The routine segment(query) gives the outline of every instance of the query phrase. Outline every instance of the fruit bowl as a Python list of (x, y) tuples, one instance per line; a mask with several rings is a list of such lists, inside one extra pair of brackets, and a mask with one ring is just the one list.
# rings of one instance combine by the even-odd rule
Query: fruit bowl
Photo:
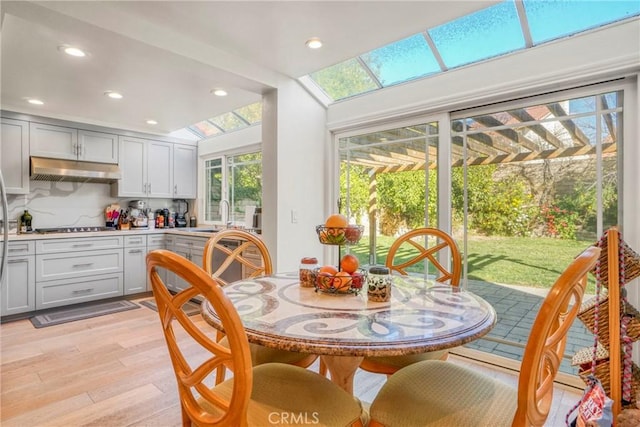
[(358, 243), (364, 231), (364, 226), (360, 225), (350, 225), (346, 227), (328, 227), (324, 225), (317, 225), (316, 230), (320, 243), (328, 245), (352, 245)]
[(324, 272), (319, 272), (319, 268), (314, 271), (316, 277), (315, 288), (317, 292), (332, 294), (358, 294), (365, 282), (365, 273), (360, 271), (349, 274), (349, 273), (341, 273), (332, 274)]

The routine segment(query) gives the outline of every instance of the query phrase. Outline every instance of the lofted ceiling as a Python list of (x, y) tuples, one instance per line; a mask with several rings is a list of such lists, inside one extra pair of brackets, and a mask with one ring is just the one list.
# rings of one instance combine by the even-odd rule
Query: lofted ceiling
[[(2, 14), (0, 107), (5, 110), (160, 134), (166, 134), (197, 122), (260, 100), (262, 94), (275, 88), (285, 79), (297, 78), (426, 29), (492, 5), (497, 1), (249, 1), (52, 1), (36, 2), (3, 0), (0, 4)], [(75, 58), (62, 54), (57, 48), (62, 45), (75, 45), (89, 52), (89, 57)], [(304, 44), (310, 37), (320, 37), (324, 43), (323, 49), (309, 50)], [(121, 92), (125, 98), (115, 101), (102, 94), (110, 89)], [(224, 88), (229, 94), (225, 97), (216, 97), (210, 92), (215, 88)], [(26, 103), (26, 98), (37, 98), (46, 102), (41, 107)], [(155, 119), (159, 125), (152, 126), (145, 123), (149, 119)]]

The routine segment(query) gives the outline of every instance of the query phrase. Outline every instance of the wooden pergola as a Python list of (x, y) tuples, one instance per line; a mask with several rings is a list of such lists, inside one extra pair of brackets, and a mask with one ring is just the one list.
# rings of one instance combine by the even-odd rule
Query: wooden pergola
[[(453, 120), (451, 146), (452, 167), (500, 164), (596, 155), (596, 144), (584, 132), (577, 121), (567, 113), (561, 103), (556, 102), (537, 106), (532, 109), (521, 108), (497, 114), (478, 116), (466, 120), (466, 130), (462, 120)], [(431, 169), (437, 167), (437, 125), (434, 123), (373, 133), (349, 138), (349, 164), (363, 167), (369, 171), (369, 216), (371, 243), (375, 249), (377, 201), (376, 180), (378, 174), (385, 173)], [(602, 156), (616, 155), (618, 130), (612, 113), (602, 113), (603, 123), (608, 136), (601, 145)], [(606, 109), (608, 103), (603, 94), (599, 100)], [(343, 151), (342, 160), (347, 160)], [(466, 135), (466, 148), (463, 140)]]

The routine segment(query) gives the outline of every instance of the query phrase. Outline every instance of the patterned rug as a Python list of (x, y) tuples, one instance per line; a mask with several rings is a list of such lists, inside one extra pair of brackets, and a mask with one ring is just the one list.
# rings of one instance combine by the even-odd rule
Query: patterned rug
[[(183, 305), (183, 311), (189, 316), (200, 314), (200, 303), (195, 302), (191, 301)], [(157, 312), (157, 307), (154, 299), (147, 300), (139, 301), (139, 305), (140, 304)]]
[(84, 304), (81, 306), (69, 307), (65, 307), (29, 318), (35, 328), (41, 328), (100, 316), (140, 308), (140, 306), (128, 300), (113, 301), (98, 303)]

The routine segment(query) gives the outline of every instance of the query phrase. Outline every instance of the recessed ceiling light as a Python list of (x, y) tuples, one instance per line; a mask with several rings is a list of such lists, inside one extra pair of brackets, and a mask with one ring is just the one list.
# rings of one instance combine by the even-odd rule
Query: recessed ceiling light
[(85, 57), (86, 53), (82, 50), (76, 47), (70, 46), (60, 46), (59, 49), (63, 51), (65, 53), (71, 56), (78, 57)]
[(43, 105), (44, 103), (44, 102), (38, 99), (28, 99), (28, 101), (30, 104), (37, 105)]
[(321, 47), (322, 47), (322, 42), (319, 38), (315, 37), (312, 38), (306, 41), (306, 46), (311, 49), (317, 49)]
[(123, 95), (117, 92), (113, 91), (107, 91), (103, 94), (113, 99), (122, 99), (123, 97)]
[(150, 125), (156, 125), (159, 123), (155, 120), (149, 119), (151, 120), (147, 120), (146, 123)]
[(214, 95), (222, 97), (227, 95), (227, 92), (223, 89), (213, 89), (212, 92)]

